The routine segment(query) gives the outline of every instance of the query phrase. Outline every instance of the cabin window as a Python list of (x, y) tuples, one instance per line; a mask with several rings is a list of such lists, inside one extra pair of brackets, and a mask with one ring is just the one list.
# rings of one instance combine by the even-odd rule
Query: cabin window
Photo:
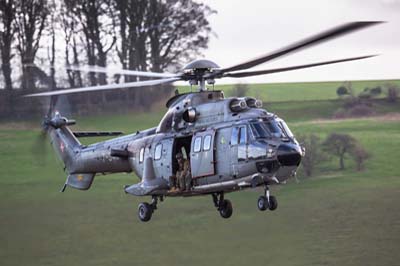
[(242, 126), (241, 128), (240, 126), (239, 137), (239, 143), (242, 144), (246, 144), (247, 142), (247, 135), (246, 126)]
[(139, 163), (142, 163), (144, 159), (144, 148), (145, 147), (141, 148), (139, 155)]
[(201, 149), (201, 147), (202, 137), (198, 136), (200, 137), (196, 137), (194, 141), (194, 147), (193, 151), (195, 152), (199, 152)]
[(206, 135), (204, 139), (203, 147), (203, 151), (207, 151), (210, 150), (211, 146), (211, 135)]
[(155, 160), (159, 160), (161, 158), (162, 152), (162, 144), (158, 144), (155, 149), (154, 158)]
[(231, 145), (237, 145), (238, 143), (239, 132), (239, 128), (238, 127), (234, 127), (233, 129), (232, 127), (231, 141)]

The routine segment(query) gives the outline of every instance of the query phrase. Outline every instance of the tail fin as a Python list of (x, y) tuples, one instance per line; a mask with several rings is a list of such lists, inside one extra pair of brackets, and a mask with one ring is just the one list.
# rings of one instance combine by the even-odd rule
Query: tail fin
[(51, 141), (53, 147), (58, 156), (64, 163), (66, 169), (69, 173), (73, 171), (74, 165), (74, 158), (81, 148), (81, 144), (68, 127), (64, 126), (63, 127), (51, 129), (49, 130), (49, 134)]
[(76, 189), (85, 190), (89, 189), (94, 179), (95, 173), (81, 173), (83, 174), (76, 173), (77, 162), (77, 158), (81, 149), (81, 144), (72, 131), (67, 126), (75, 124), (75, 121), (66, 119), (67, 118), (63, 117), (57, 112), (53, 118), (44, 122), (51, 140), (52, 145), (59, 158), (63, 161), (66, 170), (68, 174), (68, 176), (65, 184), (61, 191), (64, 191), (66, 186), (67, 185)]

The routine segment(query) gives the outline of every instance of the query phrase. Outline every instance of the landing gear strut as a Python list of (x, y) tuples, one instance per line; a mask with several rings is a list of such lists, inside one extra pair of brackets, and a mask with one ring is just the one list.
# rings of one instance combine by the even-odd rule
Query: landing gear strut
[(222, 192), (218, 193), (213, 193), (212, 196), (214, 204), (214, 205), (217, 209), (222, 217), (226, 219), (231, 217), (233, 210), (231, 201), (224, 199), (224, 193)]
[(271, 210), (271, 211), (275, 210), (278, 206), (278, 203), (276, 197), (272, 196), (269, 191), (269, 188), (266, 184), (264, 191), (264, 195), (259, 197), (257, 202), (257, 206), (260, 211), (264, 211), (267, 209)]
[[(146, 202), (143, 202), (139, 204), (138, 209), (138, 217), (142, 222), (146, 222), (150, 220), (154, 211), (157, 209), (158, 197), (156, 196), (152, 196), (152, 200), (150, 204)], [(161, 195), (160, 200), (163, 201), (163, 197)]]

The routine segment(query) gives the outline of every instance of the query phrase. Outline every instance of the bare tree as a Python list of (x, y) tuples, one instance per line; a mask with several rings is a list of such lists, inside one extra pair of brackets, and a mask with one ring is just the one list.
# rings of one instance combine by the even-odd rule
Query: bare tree
[(0, 41), (1, 59), (2, 63), (1, 65), (4, 78), (5, 86), (6, 91), (10, 92), (12, 90), (11, 67), (11, 60), (13, 56), (11, 52), (12, 48), (12, 44), (14, 39), (15, 27), (15, 17), (16, 13), (15, 6), (15, 2), (12, 0), (0, 0)]
[(331, 133), (324, 142), (323, 145), (325, 150), (331, 154), (335, 156), (339, 157), (339, 166), (342, 171), (345, 168), (344, 163), (345, 155), (352, 152), (357, 142), (353, 137), (347, 134), (333, 133)]
[(305, 149), (306, 153), (305, 152), (305, 157), (302, 159), (301, 164), (304, 170), (306, 176), (308, 177), (312, 176), (315, 170), (316, 165), (326, 159), (324, 158), (326, 157), (321, 148), (321, 142), (320, 138), (316, 135), (315, 134), (312, 134), (308, 135), (298, 136), (298, 139), (301, 144)]
[[(148, 34), (146, 30), (145, 20), (148, 10), (148, 1), (144, 0), (115, 0), (115, 7), (119, 21), (115, 24), (119, 24), (119, 29), (120, 41), (117, 47), (118, 56), (123, 68), (126, 68), (145, 71), (147, 68), (147, 63), (146, 61), (147, 57), (146, 42)], [(130, 77), (125, 77), (125, 81), (132, 81), (137, 79)]]
[(147, 28), (150, 40), (150, 49), (151, 53), (150, 58), (151, 70), (157, 72), (162, 70), (169, 66), (180, 67), (183, 61), (189, 61), (199, 54), (201, 49), (207, 48), (211, 28), (208, 20), (208, 16), (216, 12), (203, 3), (198, 3), (192, 0), (185, 1), (173, 0), (164, 1), (150, 0), (149, 10), (147, 20)]
[[(112, 14), (111, 11), (111, 0), (90, 0), (84, 1), (72, 0), (74, 1), (65, 0), (65, 2), (70, 11), (75, 15), (79, 23), (83, 33), (83, 42), (85, 43), (87, 56), (89, 65), (98, 65), (104, 67), (107, 65), (107, 54), (113, 47), (116, 41), (112, 22), (110, 18)], [(99, 74), (99, 78), (98, 83), (94, 73), (90, 73), (90, 81), (91, 85), (102, 84), (106, 84), (106, 75), (103, 73)]]
[[(67, 67), (72, 65), (79, 66), (80, 63), (79, 56), (77, 38), (77, 33), (76, 26), (78, 22), (76, 18), (71, 11), (70, 7), (68, 7), (65, 3), (61, 3), (60, 8), (61, 9), (60, 16), (60, 22), (63, 33), (65, 46), (64, 57), (65, 55), (65, 63)], [(68, 79), (69, 86), (72, 88), (77, 87), (82, 87), (83, 85), (81, 74), (79, 71), (73, 71), (67, 69), (66, 71)]]
[(18, 41), (17, 46), (21, 59), (22, 68), (23, 72), (22, 77), (22, 89), (35, 88), (35, 81), (34, 77), (35, 69), (32, 67), (38, 50), (43, 31), (45, 27), (47, 18), (49, 11), (47, 1), (43, 0), (26, 0), (18, 3), (16, 10), (16, 21), (17, 39)]
[(15, 4), (13, 0), (0, 0), (0, 33), (1, 67), (4, 78), (6, 96), (6, 100), (5, 109), (7, 113), (12, 113), (14, 108), (14, 102), (12, 92), (13, 87), (12, 83), (11, 72), (11, 61), (13, 57), (12, 50), (12, 45), (14, 40), (15, 26), (15, 14), (16, 16)]
[(359, 144), (356, 144), (351, 153), (356, 163), (357, 171), (361, 171), (364, 169), (365, 161), (370, 158), (370, 154)]

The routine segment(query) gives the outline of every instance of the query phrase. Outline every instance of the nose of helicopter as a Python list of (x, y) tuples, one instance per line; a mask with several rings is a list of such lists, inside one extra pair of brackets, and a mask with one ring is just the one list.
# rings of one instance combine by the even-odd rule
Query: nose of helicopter
[(277, 154), (277, 158), (279, 162), (282, 166), (292, 166), (299, 165), (301, 160), (302, 155), (301, 157), (302, 152), (300, 146), (293, 144), (282, 144), (278, 147)]

